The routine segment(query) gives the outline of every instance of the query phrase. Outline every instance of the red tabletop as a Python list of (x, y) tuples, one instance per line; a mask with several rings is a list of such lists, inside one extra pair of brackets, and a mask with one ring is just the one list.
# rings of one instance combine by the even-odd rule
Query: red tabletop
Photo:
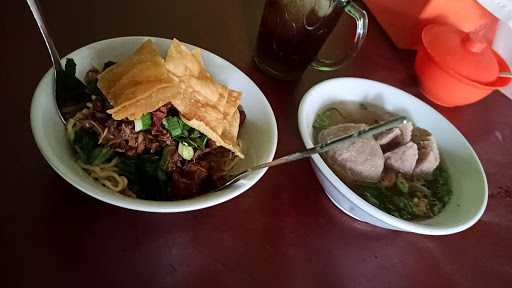
[[(302, 161), (271, 169), (253, 188), (226, 203), (199, 211), (171, 214), (158, 214), (133, 211), (106, 204), (75, 189), (53, 171), (40, 154), (31, 135), (29, 116), (31, 96), (38, 82), (50, 66), (48, 54), (25, 1), (9, 1), (3, 4), (1, 22), (3, 39), (1, 47), (3, 100), (1, 116), (4, 132), (2, 138), (2, 198), (0, 239), (1, 287), (8, 287), (287, 287), (505, 287), (512, 279), (512, 159), (510, 145), (512, 141), (512, 102), (498, 92), (471, 106), (449, 109), (431, 104), (454, 124), (472, 144), (484, 166), (489, 184), (489, 201), (486, 212), (478, 223), (466, 231), (450, 236), (424, 236), (381, 229), (354, 220), (337, 209), (325, 195), (308, 162)], [(413, 69), (414, 52), (396, 49), (371, 14), (368, 37), (356, 59), (340, 71), (332, 72), (307, 71), (299, 82), (283, 82), (269, 78), (260, 72), (251, 61), (263, 1), (224, 0), (208, 1), (46, 0), (42, 4), (58, 49), (64, 55), (91, 42), (114, 37), (140, 35), (178, 38), (205, 48), (223, 57), (241, 69), (259, 86), (271, 104), (277, 119), (279, 134), (277, 157), (303, 148), (297, 126), (297, 106), (304, 92), (318, 82), (332, 77), (351, 76), (368, 78), (396, 86), (428, 102), (419, 90)], [(329, 47), (348, 43), (353, 26), (349, 17), (342, 17)]]

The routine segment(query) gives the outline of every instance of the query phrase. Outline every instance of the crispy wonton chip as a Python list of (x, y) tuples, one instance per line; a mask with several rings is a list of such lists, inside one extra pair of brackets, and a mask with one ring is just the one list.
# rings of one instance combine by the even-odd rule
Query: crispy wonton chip
[[(119, 120), (125, 118), (132, 120), (139, 118), (145, 113), (150, 112), (169, 102), (171, 98), (176, 96), (179, 91), (174, 91), (173, 95), (162, 95), (164, 88), (171, 86), (177, 86), (177, 79), (169, 74), (157, 49), (151, 40), (147, 40), (131, 55), (118, 63), (110, 67), (98, 76), (98, 86), (114, 108), (108, 111), (114, 119)], [(133, 105), (136, 103), (145, 105)]]
[(240, 119), (238, 109), (241, 93), (230, 89), (222, 84), (217, 83), (204, 67), (198, 50), (190, 51), (181, 43), (174, 38), (169, 49), (165, 63), (170, 73), (178, 78), (183, 87), (183, 97), (177, 97), (171, 102), (181, 114), (183, 119), (187, 124), (203, 133), (216, 142), (216, 144), (224, 147), (236, 153), (240, 157), (244, 158), (237, 143), (238, 128)]

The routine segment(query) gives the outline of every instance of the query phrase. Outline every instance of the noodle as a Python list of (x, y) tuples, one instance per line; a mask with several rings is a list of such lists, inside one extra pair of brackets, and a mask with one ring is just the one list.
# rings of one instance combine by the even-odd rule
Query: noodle
[(91, 104), (91, 108), (89, 105), (86, 106), (90, 108), (86, 108), (76, 114), (70, 119), (67, 121), (66, 125), (66, 129), (67, 135), (71, 142), (73, 142), (75, 134), (76, 127), (74, 127), (78, 124), (78, 120), (84, 119), (88, 115), (92, 112), (92, 108), (91, 110), (92, 105), (89, 101), (87, 104)]
[(128, 181), (125, 176), (121, 176), (116, 173), (117, 169), (115, 166), (119, 161), (119, 158), (115, 157), (111, 162), (105, 164), (97, 165), (89, 165), (84, 163), (80, 161), (77, 161), (80, 167), (87, 171), (90, 176), (97, 180), (105, 186), (115, 192), (119, 192), (126, 189)]
[[(80, 167), (86, 171), (90, 176), (98, 181), (106, 187), (116, 192), (119, 192), (126, 189), (128, 181), (127, 178), (116, 173), (117, 169), (115, 165), (119, 162), (119, 158), (116, 157), (109, 163), (97, 165), (89, 165), (84, 163), (79, 160), (77, 161)], [(88, 102), (83, 110), (79, 112), (66, 123), (66, 129), (67, 135), (70, 141), (73, 142), (75, 136), (75, 132), (79, 127), (78, 121), (86, 118), (92, 111), (92, 103)], [(99, 129), (94, 121), (90, 121), (97, 129)], [(102, 134), (102, 139), (106, 131)], [(78, 146), (74, 148), (78, 150)]]
[(105, 129), (101, 135), (98, 141), (98, 144), (102, 143), (103, 140), (105, 136), (106, 136), (109, 129), (108, 127), (106, 128)]

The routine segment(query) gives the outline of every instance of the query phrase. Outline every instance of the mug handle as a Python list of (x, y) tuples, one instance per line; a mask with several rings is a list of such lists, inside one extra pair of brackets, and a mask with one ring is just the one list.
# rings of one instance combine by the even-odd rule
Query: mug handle
[(342, 5), (345, 5), (344, 9), (346, 13), (353, 17), (356, 22), (356, 34), (354, 40), (354, 44), (352, 48), (348, 52), (348, 53), (341, 58), (337, 60), (324, 60), (317, 58), (312, 64), (312, 68), (323, 71), (330, 71), (339, 69), (343, 65), (357, 54), (361, 47), (367, 33), (368, 21), (366, 12), (354, 3), (352, 2), (347, 3), (347, 1), (341, 0), (338, 2)]

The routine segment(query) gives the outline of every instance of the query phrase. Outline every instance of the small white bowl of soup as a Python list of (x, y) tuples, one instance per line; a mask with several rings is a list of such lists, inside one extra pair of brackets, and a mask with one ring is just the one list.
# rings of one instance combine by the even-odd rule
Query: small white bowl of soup
[(314, 155), (311, 160), (313, 168), (326, 194), (335, 205), (346, 214), (361, 221), (383, 228), (432, 235), (441, 235), (457, 233), (470, 227), (480, 219), (486, 207), (488, 194), (486, 177), (480, 161), (471, 146), (458, 130), (446, 119), (439, 113), (431, 107), (410, 94), (388, 85), (370, 80), (358, 78), (336, 78), (321, 82), (310, 89), (304, 96), (300, 104), (298, 115), (299, 128), (305, 147), (311, 147), (318, 143), (317, 136), (318, 132), (313, 126), (316, 116), (327, 109), (348, 103), (360, 103), (364, 105), (375, 105), (390, 113), (404, 115), (416, 126), (428, 130), (436, 140), (440, 155), (440, 164), (448, 174), (452, 194), (440, 213), (432, 217), (416, 218), (412, 220), (405, 220), (387, 213), (366, 201), (360, 194), (356, 192), (334, 172), (321, 155)]
[[(133, 198), (112, 191), (95, 180), (79, 166), (75, 152), (66, 136), (65, 127), (59, 116), (53, 93), (53, 71), (49, 70), (42, 78), (34, 93), (31, 106), (31, 125), (33, 134), (38, 147), (42, 154), (53, 169), (76, 188), (99, 200), (121, 207), (136, 210), (155, 212), (177, 212), (194, 210), (209, 207), (226, 201), (241, 194), (255, 184), (265, 173), (266, 169), (259, 170), (236, 183), (222, 190), (208, 193), (185, 200), (165, 201), (148, 200)], [(202, 57), (205, 67), (215, 80), (235, 90), (242, 92), (241, 103), (246, 115), (245, 121), (238, 134), (238, 138), (242, 144), (242, 151), (246, 157), (237, 162), (234, 170), (244, 169), (273, 159), (277, 143), (277, 128), (275, 118), (271, 107), (262, 92), (246, 75), (233, 65), (217, 55), (202, 49)], [(76, 77), (83, 81), (86, 73), (93, 67), (100, 68), (108, 61), (118, 61), (134, 52), (147, 39), (152, 39), (163, 57), (170, 44), (170, 39), (150, 37), (123, 37), (100, 41), (81, 48), (62, 58), (64, 64), (66, 58), (73, 58), (77, 65), (76, 70)]]

